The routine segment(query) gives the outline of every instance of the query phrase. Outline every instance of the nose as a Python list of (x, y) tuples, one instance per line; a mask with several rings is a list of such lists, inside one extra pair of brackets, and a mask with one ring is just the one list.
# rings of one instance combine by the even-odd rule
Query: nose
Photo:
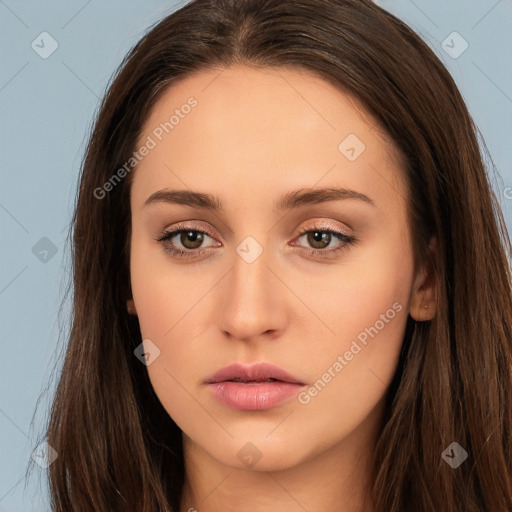
[(257, 339), (264, 335), (271, 338), (277, 337), (285, 328), (288, 321), (286, 298), (287, 294), (287, 288), (279, 278), (279, 273), (276, 269), (269, 266), (269, 259), (264, 250), (254, 261), (250, 262), (235, 252), (233, 263), (233, 267), (223, 281), (223, 288), (219, 304), (219, 327), (224, 334), (233, 338), (246, 341)]

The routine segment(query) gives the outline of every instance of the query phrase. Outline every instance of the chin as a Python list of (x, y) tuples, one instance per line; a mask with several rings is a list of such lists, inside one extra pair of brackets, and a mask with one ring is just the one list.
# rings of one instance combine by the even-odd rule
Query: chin
[(208, 446), (205, 447), (211, 456), (223, 464), (237, 470), (260, 471), (278, 471), (287, 469), (300, 463), (305, 457), (304, 446), (300, 452), (298, 447), (291, 443), (286, 443), (281, 440), (277, 441), (262, 437), (245, 435), (243, 439), (237, 438), (232, 439), (222, 445), (212, 446), (211, 452)]

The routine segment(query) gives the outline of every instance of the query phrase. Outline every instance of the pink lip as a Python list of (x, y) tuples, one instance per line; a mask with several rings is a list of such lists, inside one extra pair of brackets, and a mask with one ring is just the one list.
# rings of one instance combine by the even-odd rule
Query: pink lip
[(304, 384), (299, 380), (279, 367), (271, 364), (260, 362), (262, 363), (256, 363), (250, 366), (245, 366), (241, 364), (231, 364), (219, 370), (205, 380), (206, 383), (214, 383), (238, 379), (246, 381), (264, 381), (269, 379), (273, 379), (294, 384)]
[[(305, 385), (296, 378), (275, 365), (264, 363), (257, 363), (248, 367), (238, 364), (229, 365), (221, 369), (205, 380), (205, 382), (218, 400), (230, 407), (241, 410), (265, 410), (275, 406), (296, 393)], [(240, 379), (240, 381), (233, 381), (233, 379)], [(271, 381), (268, 379), (276, 379)]]

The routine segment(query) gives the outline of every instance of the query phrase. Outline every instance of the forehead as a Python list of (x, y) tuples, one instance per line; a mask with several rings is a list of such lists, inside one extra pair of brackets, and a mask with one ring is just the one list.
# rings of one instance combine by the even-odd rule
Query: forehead
[(312, 187), (316, 182), (323, 186), (336, 185), (366, 189), (367, 193), (382, 194), (382, 180), (403, 196), (405, 191), (399, 180), (400, 157), (394, 145), (356, 98), (309, 72), (298, 68), (258, 68), (236, 65), (231, 67), (200, 71), (192, 74), (167, 88), (153, 107), (140, 134), (137, 147), (152, 139), (154, 146), (137, 166), (133, 185), (148, 195), (159, 187), (199, 188), (228, 192), (228, 184), (264, 194), (269, 187), (287, 190), (292, 182), (295, 187)]

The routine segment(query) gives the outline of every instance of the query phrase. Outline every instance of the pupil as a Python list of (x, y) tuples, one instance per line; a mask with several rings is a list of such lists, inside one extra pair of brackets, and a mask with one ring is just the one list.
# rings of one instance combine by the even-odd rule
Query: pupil
[[(201, 233), (194, 231), (188, 231), (187, 233), (183, 232), (181, 237), (182, 239), (181, 241), (185, 247), (192, 248), (196, 248), (200, 246), (202, 242), (203, 237)], [(192, 247), (188, 247), (187, 244), (192, 244)]]
[(320, 231), (314, 231), (313, 234), (313, 241), (316, 243), (320, 243), (320, 247), (325, 247), (329, 242), (328, 237), (329, 239), (330, 235), (331, 234)]

